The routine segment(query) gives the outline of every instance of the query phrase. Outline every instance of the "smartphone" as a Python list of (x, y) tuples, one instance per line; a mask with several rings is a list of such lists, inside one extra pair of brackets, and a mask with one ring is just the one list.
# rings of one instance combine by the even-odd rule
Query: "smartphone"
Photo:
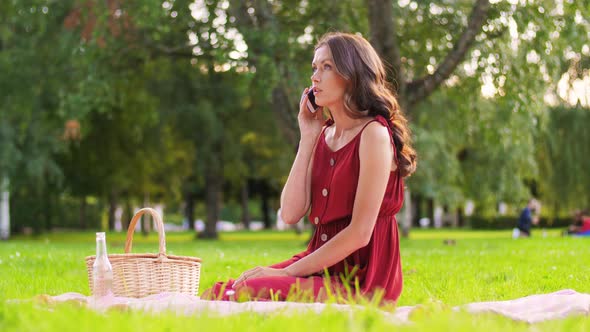
[(315, 102), (315, 96), (313, 92), (313, 89), (310, 89), (307, 94), (308, 99), (307, 104), (308, 109), (311, 113), (315, 113), (319, 107)]

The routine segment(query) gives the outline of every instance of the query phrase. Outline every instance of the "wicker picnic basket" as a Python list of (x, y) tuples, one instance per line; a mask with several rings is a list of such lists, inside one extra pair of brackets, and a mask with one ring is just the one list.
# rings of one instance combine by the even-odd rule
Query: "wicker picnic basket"
[[(127, 234), (125, 246), (125, 254), (109, 254), (108, 257), (113, 269), (113, 292), (115, 296), (139, 298), (163, 292), (177, 292), (197, 296), (199, 285), (201, 262), (200, 258), (193, 257), (166, 255), (166, 248), (164, 226), (161, 216), (152, 208), (143, 208), (134, 215), (130, 223)], [(159, 254), (131, 254), (132, 242), (135, 227), (139, 219), (145, 213), (149, 213), (153, 218), (159, 234)], [(85, 257), (90, 288), (93, 293), (93, 264), (96, 256)]]

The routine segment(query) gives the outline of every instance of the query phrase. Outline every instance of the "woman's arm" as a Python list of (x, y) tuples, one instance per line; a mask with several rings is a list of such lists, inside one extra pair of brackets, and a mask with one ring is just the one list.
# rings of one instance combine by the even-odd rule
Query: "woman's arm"
[(369, 124), (362, 134), (359, 151), (360, 165), (359, 180), (354, 203), (351, 223), (319, 249), (286, 268), (285, 272), (292, 276), (305, 276), (319, 272), (341, 261), (356, 250), (367, 245), (371, 238), (376, 220), (385, 194), (387, 183), (392, 170), (393, 150), (389, 131), (385, 127), (375, 122)]
[(281, 202), (280, 214), (285, 223), (290, 224), (295, 224), (306, 214), (309, 209), (311, 201), (311, 173), (313, 161), (313, 156), (315, 149), (317, 139), (307, 138), (302, 138), (300, 142), (298, 151), (296, 157), (281, 195)]
[(306, 88), (303, 92), (300, 102), (300, 107), (298, 117), (298, 121), (301, 137), (297, 154), (288, 178), (281, 195), (281, 201), (280, 216), (286, 224), (295, 224), (306, 214), (309, 209), (311, 201), (311, 173), (313, 161), (313, 156), (318, 138), (322, 130), (324, 121), (323, 114), (323, 108), (320, 107), (315, 113), (311, 113), (306, 106), (308, 100), (307, 93), (310, 89)]

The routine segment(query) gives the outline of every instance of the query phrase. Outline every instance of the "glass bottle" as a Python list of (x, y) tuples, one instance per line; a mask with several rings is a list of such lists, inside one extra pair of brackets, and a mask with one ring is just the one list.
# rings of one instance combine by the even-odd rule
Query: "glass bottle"
[(96, 232), (96, 257), (93, 266), (93, 296), (97, 298), (112, 294), (113, 290), (113, 270), (107, 254), (105, 234), (104, 232)]

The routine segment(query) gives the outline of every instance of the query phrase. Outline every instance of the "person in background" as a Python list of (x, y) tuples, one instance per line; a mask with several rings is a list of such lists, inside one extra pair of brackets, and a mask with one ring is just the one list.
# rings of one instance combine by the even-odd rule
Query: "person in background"
[(567, 235), (590, 235), (590, 214), (587, 209), (583, 211), (577, 211), (574, 216), (574, 224), (570, 225), (567, 231)]
[(525, 207), (522, 211), (519, 217), (517, 227), (513, 232), (513, 238), (524, 237), (531, 237), (531, 229), (532, 225), (536, 225), (539, 223), (538, 210), (539, 210), (538, 205), (539, 205), (536, 199), (530, 199)]

